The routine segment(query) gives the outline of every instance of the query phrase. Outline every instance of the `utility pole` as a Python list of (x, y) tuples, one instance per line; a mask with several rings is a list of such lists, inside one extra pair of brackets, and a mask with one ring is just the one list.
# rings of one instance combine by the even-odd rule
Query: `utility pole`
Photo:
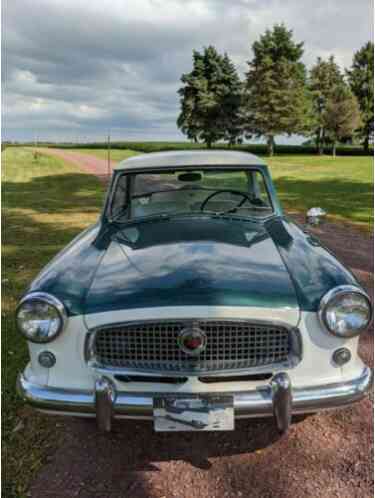
[(108, 131), (107, 148), (107, 166), (108, 182), (109, 180), (111, 175), (111, 171), (110, 154), (110, 130)]
[(325, 98), (321, 95), (318, 99), (318, 104), (320, 121), (319, 134), (319, 138), (318, 151), (321, 156), (324, 152), (324, 129), (322, 121), (323, 113), (325, 105)]

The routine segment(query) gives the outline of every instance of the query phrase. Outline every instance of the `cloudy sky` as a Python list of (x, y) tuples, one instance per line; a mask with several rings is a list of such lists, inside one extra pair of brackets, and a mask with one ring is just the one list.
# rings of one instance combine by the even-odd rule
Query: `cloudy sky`
[(33, 138), (55, 140), (86, 140), (103, 139), (109, 128), (114, 139), (166, 140), (182, 138), (175, 125), (179, 107), (177, 91), (181, 74), (191, 69), (192, 50), (212, 44), (221, 51), (228, 51), (242, 76), (246, 68), (246, 62), (251, 56), (251, 45), (267, 27), (283, 22), (294, 31), (296, 40), (305, 42), (304, 61), (309, 67), (318, 56), (327, 57), (333, 53), (342, 67), (350, 65), (353, 53), (372, 37), (372, 0), (99, 0), (4, 0), (2, 21), (3, 139), (29, 140)]

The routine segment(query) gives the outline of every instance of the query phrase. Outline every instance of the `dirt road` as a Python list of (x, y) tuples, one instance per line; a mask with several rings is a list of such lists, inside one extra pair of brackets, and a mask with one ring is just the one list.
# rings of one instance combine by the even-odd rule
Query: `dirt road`
[[(91, 173), (99, 177), (103, 182), (107, 183), (111, 173), (109, 170), (107, 160), (101, 159), (89, 154), (62, 149), (42, 148), (32, 148), (42, 153), (51, 155), (65, 160), (75, 165), (80, 169), (88, 173)], [(110, 165), (110, 170), (112, 170), (116, 163), (112, 161)]]
[[(369, 397), (361, 402), (343, 410), (318, 414), (297, 422), (286, 436), (279, 439), (272, 420), (248, 421), (238, 422), (234, 433), (154, 434), (149, 422), (117, 422), (115, 432), (109, 435), (98, 433), (94, 422), (70, 419), (55, 419), (64, 432), (61, 445), (33, 482), (29, 496), (36, 498), (69, 498), (77, 496), (81, 498), (207, 498), (241, 497), (246, 498), (368, 498), (373, 496), (373, 407)], [(354, 228), (329, 223), (315, 232), (350, 267), (371, 294), (373, 285), (372, 239)], [(106, 175), (106, 162), (91, 156), (64, 151), (52, 152), (77, 164), (85, 170), (101, 176)], [(368, 364), (373, 365), (373, 335), (369, 330), (361, 339), (360, 353)]]

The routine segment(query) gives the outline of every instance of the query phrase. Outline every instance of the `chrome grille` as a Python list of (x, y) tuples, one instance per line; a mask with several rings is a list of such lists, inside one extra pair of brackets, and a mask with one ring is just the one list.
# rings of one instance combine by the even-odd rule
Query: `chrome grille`
[[(173, 321), (130, 323), (107, 327), (99, 329), (94, 333), (91, 354), (96, 364), (102, 367), (136, 369), (146, 371), (181, 372), (203, 372), (263, 367), (290, 362), (293, 351), (293, 341), (292, 334), (286, 327), (268, 324), (251, 323), (244, 321), (222, 321), (198, 320), (193, 322), (181, 321)], [(191, 356), (185, 353), (179, 346), (178, 339), (182, 330), (190, 326), (199, 327), (206, 337), (206, 348), (196, 356)]]

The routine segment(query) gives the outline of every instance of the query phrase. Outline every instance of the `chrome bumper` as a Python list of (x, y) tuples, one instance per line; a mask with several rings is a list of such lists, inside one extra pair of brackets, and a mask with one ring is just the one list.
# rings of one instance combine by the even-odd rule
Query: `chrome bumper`
[[(289, 427), (292, 414), (308, 413), (347, 405), (363, 398), (370, 387), (372, 382), (372, 371), (366, 367), (360, 377), (347, 382), (300, 388), (292, 388), (289, 376), (285, 373), (278, 373), (271, 380), (269, 385), (253, 391), (228, 393), (234, 396), (234, 409), (236, 418), (274, 416), (279, 432), (285, 432)], [(111, 381), (103, 376), (97, 380), (93, 391), (53, 388), (30, 383), (21, 373), (17, 381), (18, 392), (27, 403), (40, 410), (70, 415), (95, 416), (100, 428), (107, 431), (111, 429), (111, 422), (113, 418), (130, 418), (147, 419), (152, 418), (153, 410), (153, 393), (134, 393), (117, 391)]]

